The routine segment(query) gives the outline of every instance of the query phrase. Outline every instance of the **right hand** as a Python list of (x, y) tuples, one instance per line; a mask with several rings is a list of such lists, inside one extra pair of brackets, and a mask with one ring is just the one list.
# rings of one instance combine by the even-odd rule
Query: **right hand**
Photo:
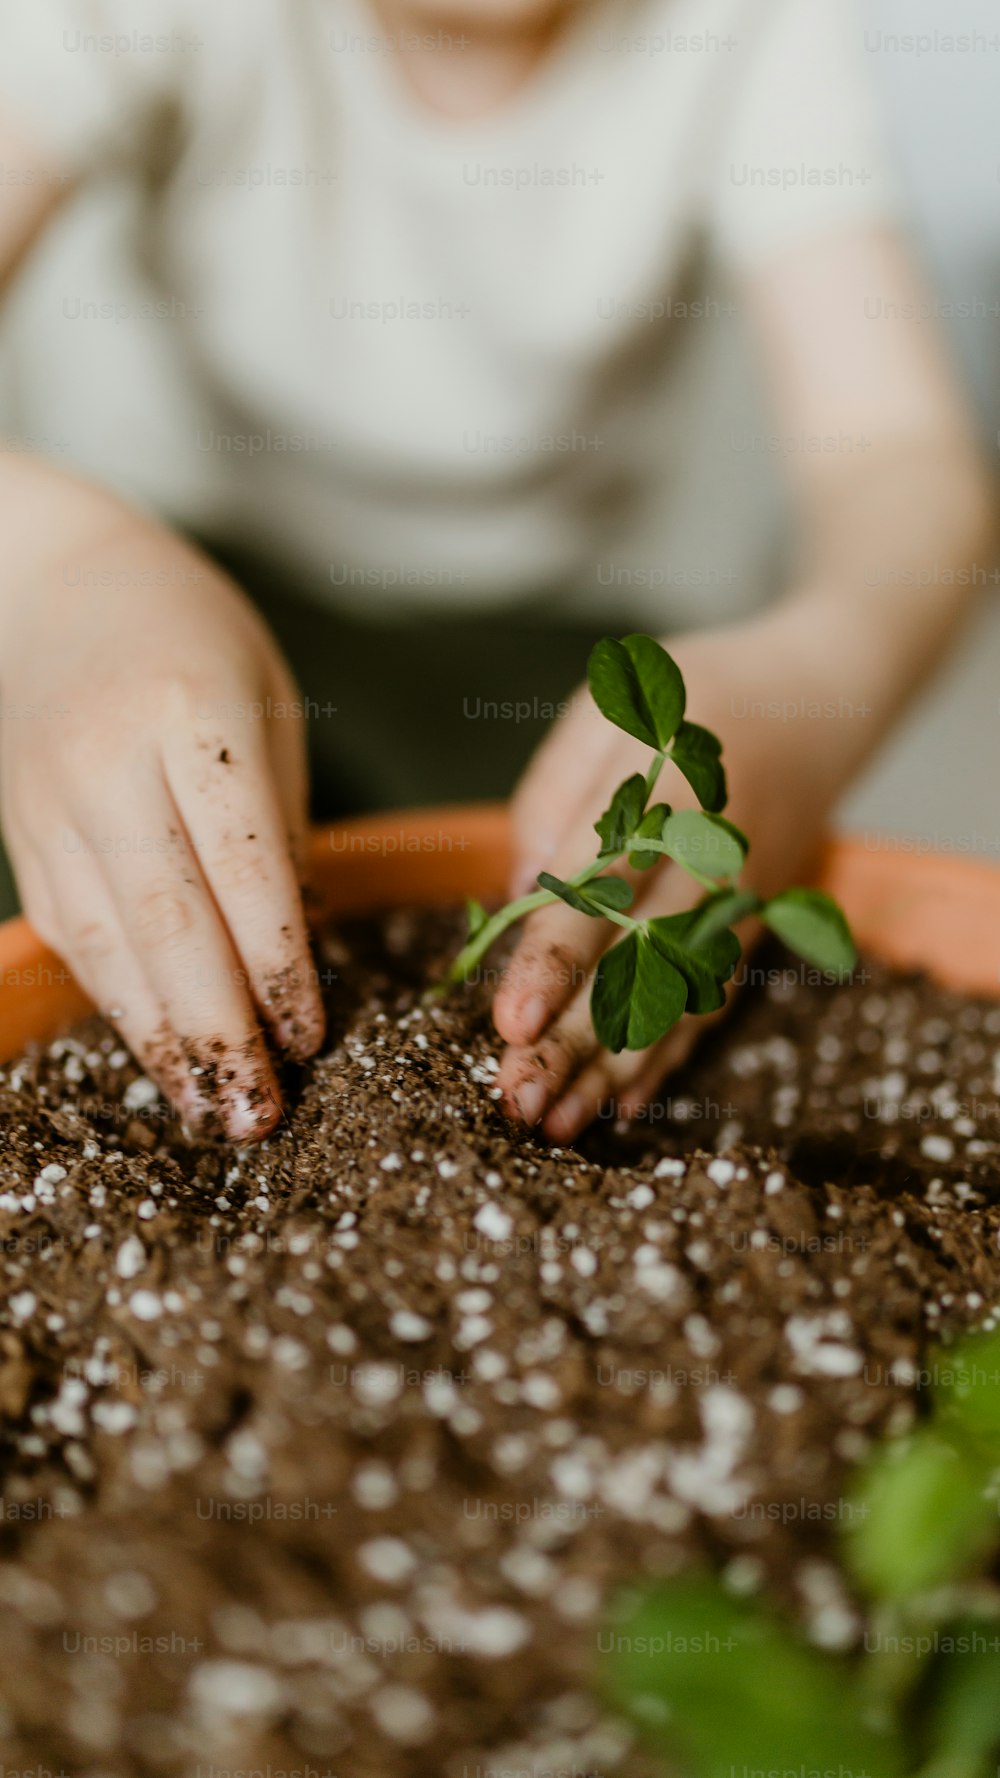
[(42, 938), (57, 951), (194, 1131), (248, 1143), (267, 1135), (281, 1116), (280, 1096), (262, 1026), (278, 1051), (300, 1061), (315, 1053), (323, 1038), (323, 1015), (300, 894), (306, 782), (301, 705), (287, 667), (257, 615), (216, 569), (177, 543), (125, 525), (82, 565), (84, 584), (70, 585), (66, 566), (52, 567), (23, 589), (4, 625), (2, 682), (5, 715), (0, 780), (3, 827), (26, 914)]

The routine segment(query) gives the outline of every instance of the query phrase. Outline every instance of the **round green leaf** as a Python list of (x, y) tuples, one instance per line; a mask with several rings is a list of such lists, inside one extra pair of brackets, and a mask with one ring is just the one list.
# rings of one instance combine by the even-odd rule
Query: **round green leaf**
[(724, 983), (729, 980), (741, 953), (739, 942), (732, 933), (719, 934), (702, 952), (690, 948), (684, 941), (692, 923), (692, 914), (652, 918), (647, 923), (647, 929), (656, 948), (684, 977), (688, 988), (687, 1011), (701, 1015), (718, 1010), (725, 1002)]
[(616, 1054), (624, 1049), (643, 1049), (656, 1041), (675, 1025), (685, 1010), (688, 986), (679, 971), (658, 951), (645, 933), (630, 933), (605, 953), (598, 964), (591, 996), (591, 1017), (599, 1043)]
[(726, 774), (721, 759), (722, 749), (720, 740), (709, 730), (697, 724), (685, 721), (680, 724), (668, 756), (678, 767), (694, 790), (703, 809), (717, 814), (725, 807), (727, 800)]
[(642, 821), (646, 794), (645, 778), (638, 772), (618, 786), (607, 809), (594, 826), (602, 842), (599, 856), (611, 856), (620, 854)]
[(866, 1725), (847, 1661), (809, 1647), (770, 1610), (730, 1598), (714, 1578), (683, 1577), (646, 1596), (630, 1616), (602, 1630), (598, 1644), (606, 1659), (613, 1698), (631, 1712), (666, 1757), (671, 1771), (687, 1778), (734, 1778), (734, 1774), (868, 1773), (874, 1778), (892, 1778), (903, 1769), (902, 1753), (893, 1734)]
[(937, 1350), (930, 1364), (935, 1402), (943, 1420), (960, 1427), (963, 1433), (990, 1450), (993, 1460), (1000, 1465), (1000, 1331), (992, 1331), (963, 1340), (950, 1350)]
[(634, 898), (634, 892), (631, 885), (621, 877), (609, 875), (593, 879), (581, 888), (581, 893), (585, 899), (597, 905), (598, 909), (606, 910), (622, 911), (630, 906)]
[[(664, 826), (671, 813), (670, 807), (663, 803), (658, 803), (646, 811), (635, 830), (633, 838), (649, 839), (657, 841), (661, 840)], [(647, 870), (662, 860), (662, 855), (656, 851), (636, 850), (629, 854), (629, 863), (632, 868), (639, 870)]]
[(944, 1773), (987, 1771), (984, 1755), (1000, 1753), (1000, 1625), (996, 1617), (966, 1617), (958, 1620), (936, 1635), (938, 1657), (924, 1687), (925, 1731), (933, 1756), (922, 1770)]
[(684, 716), (685, 688), (679, 668), (662, 646), (649, 636), (631, 635), (619, 641), (605, 637), (594, 646), (588, 664), (588, 682), (596, 705), (610, 721), (657, 751), (668, 746)]
[(738, 830), (719, 816), (696, 810), (682, 810), (673, 812), (664, 825), (662, 838), (667, 854), (686, 869), (716, 880), (733, 878), (742, 869), (746, 853), (746, 842)]
[(693, 949), (699, 949), (748, 915), (759, 910), (761, 903), (756, 891), (739, 889), (716, 891), (705, 897), (694, 911), (686, 941)]
[(855, 1574), (872, 1595), (880, 1599), (901, 1600), (963, 1577), (977, 1560), (995, 1545), (999, 1530), (995, 1503), (983, 1496), (991, 1467), (951, 1443), (929, 1425), (904, 1441), (895, 1441), (878, 1452), (863, 1474), (855, 1498), (848, 1548)]
[(774, 897), (762, 907), (760, 918), (791, 950), (818, 969), (831, 973), (850, 973), (856, 962), (856, 951), (845, 916), (833, 898), (818, 889), (791, 888)]

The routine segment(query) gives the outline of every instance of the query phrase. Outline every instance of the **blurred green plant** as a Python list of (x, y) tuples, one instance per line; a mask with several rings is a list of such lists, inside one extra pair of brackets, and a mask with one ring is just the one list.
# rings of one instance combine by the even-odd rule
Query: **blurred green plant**
[(996, 1494), (1000, 1471), (1000, 1334), (999, 1330), (974, 1336), (934, 1356), (924, 1397), (928, 1413), (912, 1432), (882, 1445), (854, 1479), (843, 1540), (844, 1562), (868, 1612), (862, 1649), (841, 1654), (817, 1649), (769, 1604), (736, 1598), (716, 1576), (692, 1575), (638, 1593), (602, 1639), (611, 1694), (682, 1778), (734, 1778), (739, 1772), (836, 1773), (842, 1778), (995, 1778), (1000, 1754), (1000, 1529)]
[[(814, 889), (793, 887), (767, 900), (737, 883), (750, 847), (746, 836), (722, 815), (728, 798), (721, 743), (711, 731), (685, 719), (686, 689), (679, 667), (660, 644), (646, 635), (598, 641), (587, 664), (590, 690), (597, 707), (609, 721), (654, 751), (645, 776), (639, 771), (621, 783), (594, 828), (601, 842), (597, 857), (567, 881), (542, 871), (535, 891), (512, 902), (491, 916), (479, 902), (468, 902), (469, 937), (447, 974), (448, 985), (467, 980), (489, 948), (512, 924), (558, 899), (583, 914), (619, 925), (626, 935), (604, 953), (596, 972), (590, 1002), (593, 1027), (601, 1045), (612, 1051), (646, 1048), (668, 1032), (684, 1013), (707, 1014), (724, 1005), (724, 988), (741, 957), (741, 944), (732, 926), (753, 913), (792, 950), (820, 971), (840, 975), (851, 971), (857, 957), (844, 914), (829, 895)], [(637, 919), (628, 914), (634, 891), (624, 877), (605, 869), (624, 857), (640, 872), (667, 858), (680, 866), (707, 892), (694, 909), (677, 915)], [(651, 799), (667, 762), (678, 769), (697, 796), (701, 808), (677, 810)]]

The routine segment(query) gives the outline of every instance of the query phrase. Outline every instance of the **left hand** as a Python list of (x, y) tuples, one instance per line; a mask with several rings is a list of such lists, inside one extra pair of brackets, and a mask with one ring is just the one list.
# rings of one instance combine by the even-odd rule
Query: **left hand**
[[(681, 1065), (708, 1020), (687, 1016), (653, 1048), (614, 1055), (599, 1047), (591, 1026), (589, 1000), (594, 968), (601, 953), (620, 936), (616, 928), (557, 904), (531, 915), (494, 1000), (493, 1021), (507, 1045), (498, 1079), (508, 1111), (557, 1141), (570, 1141), (608, 1105), (620, 1116), (634, 1116), (647, 1104), (666, 1074)], [(747, 832), (751, 844), (746, 883), (770, 895), (798, 876), (821, 838), (831, 797), (831, 755), (842, 720), (752, 713), (753, 706), (800, 706), (804, 690), (792, 656), (783, 666), (771, 635), (755, 647), (755, 627), (742, 631), (691, 636), (668, 644), (687, 682), (689, 716), (720, 735), (729, 778), (728, 816)], [(594, 826), (621, 780), (648, 767), (649, 749), (606, 722), (584, 688), (540, 748), (514, 797), (515, 859), (513, 894), (527, 892), (541, 868), (568, 877), (597, 856)], [(644, 873), (630, 872), (624, 860), (613, 866), (636, 886), (634, 912), (643, 917), (673, 913), (694, 904), (702, 893), (694, 880), (669, 860)], [(698, 806), (679, 770), (666, 764), (653, 797), (677, 807)]]

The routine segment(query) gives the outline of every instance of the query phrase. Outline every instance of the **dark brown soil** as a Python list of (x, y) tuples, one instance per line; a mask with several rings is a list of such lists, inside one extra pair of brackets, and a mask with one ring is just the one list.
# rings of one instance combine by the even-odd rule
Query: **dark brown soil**
[(780, 962), (654, 1114), (624, 1135), (603, 1119), (581, 1150), (556, 1150), (509, 1124), (496, 1106), (494, 1034), (472, 993), (427, 1010), (418, 988), (446, 928), (401, 917), (327, 941), (331, 1042), (323, 1058), (290, 1081), (291, 1120), (262, 1148), (242, 1153), (188, 1145), (100, 1020), (0, 1072), (0, 1475), (0, 1683), (3, 1765), (92, 1775), (278, 1772), (358, 1778), (484, 1778), (488, 1772), (644, 1775), (653, 1768), (595, 1697), (610, 1600), (624, 1582), (708, 1559), (742, 1591), (768, 1585), (823, 1645), (849, 1646), (861, 1627), (836, 1565), (836, 1534), (850, 1514), (844, 1479), (875, 1436), (908, 1423), (928, 1342), (991, 1319), (1000, 1296), (1000, 1010), (867, 965), (853, 984), (832, 988), (782, 976)]

